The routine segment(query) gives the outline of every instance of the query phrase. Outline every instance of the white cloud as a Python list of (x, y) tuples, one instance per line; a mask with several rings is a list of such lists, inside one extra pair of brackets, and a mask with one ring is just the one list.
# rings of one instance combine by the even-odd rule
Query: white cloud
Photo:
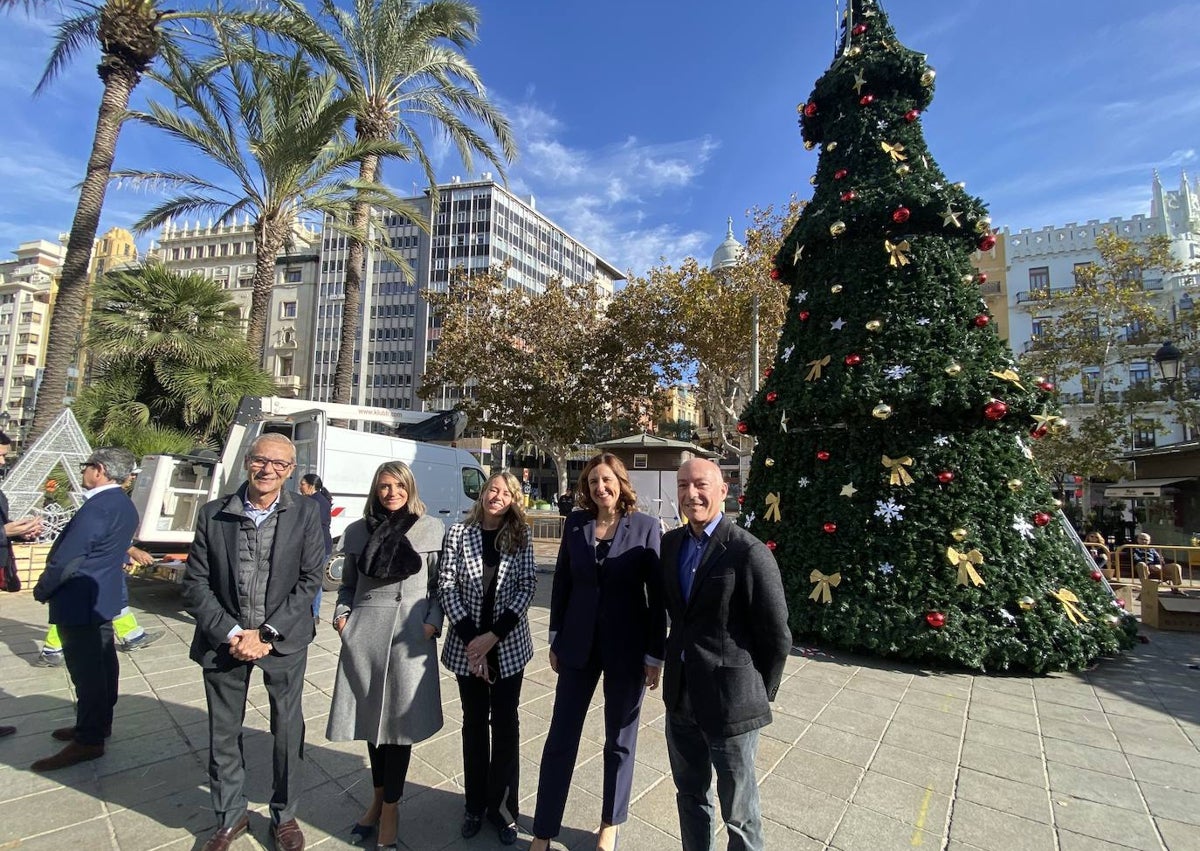
[(712, 234), (683, 230), (673, 224), (679, 210), (688, 206), (688, 192), (696, 187), (720, 142), (708, 136), (683, 140), (648, 141), (632, 136), (587, 147), (571, 144), (567, 126), (550, 111), (532, 101), (532, 90), (521, 104), (502, 106), (512, 123), (522, 154), (509, 173), (510, 188), (519, 194), (535, 195), (537, 207), (573, 236), (619, 268), (641, 273), (664, 258), (673, 264), (690, 254), (694, 255), (712, 241)]

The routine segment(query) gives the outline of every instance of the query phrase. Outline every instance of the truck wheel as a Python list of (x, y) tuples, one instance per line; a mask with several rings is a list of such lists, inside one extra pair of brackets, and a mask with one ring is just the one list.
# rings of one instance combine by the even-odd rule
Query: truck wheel
[(336, 591), (340, 588), (344, 561), (344, 556), (340, 553), (335, 553), (326, 564), (323, 576), (323, 581), (322, 586), (325, 591)]

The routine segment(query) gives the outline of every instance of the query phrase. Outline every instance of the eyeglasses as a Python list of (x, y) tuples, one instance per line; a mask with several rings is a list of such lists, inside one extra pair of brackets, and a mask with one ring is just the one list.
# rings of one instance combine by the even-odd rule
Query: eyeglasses
[(250, 467), (262, 468), (268, 466), (276, 472), (282, 473), (294, 466), (294, 462), (278, 459), (273, 459), (260, 456), (248, 456), (247, 461)]
[(89, 462), (82, 462), (78, 465), (81, 473), (85, 471), (89, 468), (99, 468), (99, 464), (95, 462), (87, 461)]

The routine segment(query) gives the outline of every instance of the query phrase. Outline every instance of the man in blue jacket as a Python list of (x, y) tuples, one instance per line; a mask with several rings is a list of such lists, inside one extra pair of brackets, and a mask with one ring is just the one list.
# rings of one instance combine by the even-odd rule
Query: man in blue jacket
[(127, 450), (112, 447), (96, 449), (81, 467), (85, 501), (55, 541), (47, 558), (47, 565), (33, 592), (35, 599), (49, 604), (49, 621), (57, 626), (62, 642), (66, 665), (78, 698), (75, 728), (56, 731), (56, 739), (73, 732), (73, 738), (60, 752), (32, 763), (33, 771), (51, 771), (103, 756), (105, 739), (111, 732), (119, 673), (112, 621), (124, 607), (126, 554), (138, 522), (137, 512), (121, 485), (133, 472), (137, 459)]

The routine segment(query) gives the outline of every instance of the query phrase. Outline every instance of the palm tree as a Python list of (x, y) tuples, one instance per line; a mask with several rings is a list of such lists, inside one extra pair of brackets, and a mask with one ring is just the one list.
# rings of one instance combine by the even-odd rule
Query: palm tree
[(178, 55), (187, 40), (196, 38), (196, 25), (247, 26), (291, 36), (308, 45), (320, 47), (324, 39), (320, 32), (285, 12), (226, 10), (219, 0), (212, 7), (204, 5), (188, 10), (166, 9), (160, 0), (55, 0), (0, 0), (0, 10), (22, 8), (31, 12), (65, 5), (72, 10), (58, 21), (55, 44), (35, 93), (43, 91), (81, 50), (94, 44), (100, 48), (101, 60), (97, 68), (103, 90), (90, 153), (70, 233), (49, 330), (45, 364), (29, 439), (38, 437), (64, 407), (69, 373), (82, 332), (88, 290), (87, 271), (115, 155), (118, 136), (133, 91), (157, 57)]
[(180, 191), (148, 211), (133, 227), (142, 233), (167, 221), (199, 211), (214, 213), (220, 222), (233, 221), (238, 214), (250, 214), (254, 224), (256, 259), (246, 340), (261, 364), (277, 257), (303, 216), (329, 215), (345, 232), (368, 237), (348, 223), (351, 201), (357, 197), (392, 214), (415, 217), (416, 210), (384, 187), (347, 178), (362, 157), (406, 156), (410, 149), (397, 141), (350, 141), (342, 130), (352, 114), (353, 101), (339, 90), (333, 73), (316, 74), (300, 53), (287, 57), (267, 55), (246, 39), (221, 37), (216, 58), (201, 65), (170, 63), (160, 82), (174, 98), (173, 107), (151, 101), (147, 111), (130, 113), (133, 119), (161, 130), (200, 154), (230, 177), (230, 188), (196, 175), (177, 172), (130, 170), (113, 171), (114, 177), (139, 185), (167, 186)]
[(274, 389), (273, 379), (258, 367), (246, 344), (234, 304), (216, 283), (197, 274), (180, 274), (155, 263), (139, 269), (111, 273), (98, 282), (87, 342), (97, 361), (96, 375), (74, 403), (76, 416), (95, 440), (141, 447), (154, 446), (159, 451), (182, 452), (198, 444), (213, 445), (223, 436), (243, 395), (267, 395)]
[[(334, 0), (322, 0), (322, 19), (340, 49), (319, 54), (339, 75), (352, 100), (356, 140), (376, 143), (395, 138), (404, 143), (423, 168), (432, 192), (436, 193), (436, 174), (414, 121), (424, 118), (454, 143), (465, 166), (471, 170), (474, 153), (482, 154), (503, 176), (505, 163), (516, 156), (516, 145), (507, 119), (490, 103), (477, 71), (460, 51), (476, 41), (479, 16), (476, 8), (459, 0), (432, 0), (424, 4), (407, 0), (354, 0), (353, 12), (339, 7)], [(354, 235), (366, 233), (372, 216), (370, 198), (362, 193), (351, 212), (340, 342), (333, 381), (332, 402), (350, 402), (354, 352), (359, 332), (365, 242)], [(369, 154), (359, 159), (359, 179), (364, 185), (378, 182), (381, 156)], [(486, 125), (500, 146), (498, 153), (473, 125)]]

